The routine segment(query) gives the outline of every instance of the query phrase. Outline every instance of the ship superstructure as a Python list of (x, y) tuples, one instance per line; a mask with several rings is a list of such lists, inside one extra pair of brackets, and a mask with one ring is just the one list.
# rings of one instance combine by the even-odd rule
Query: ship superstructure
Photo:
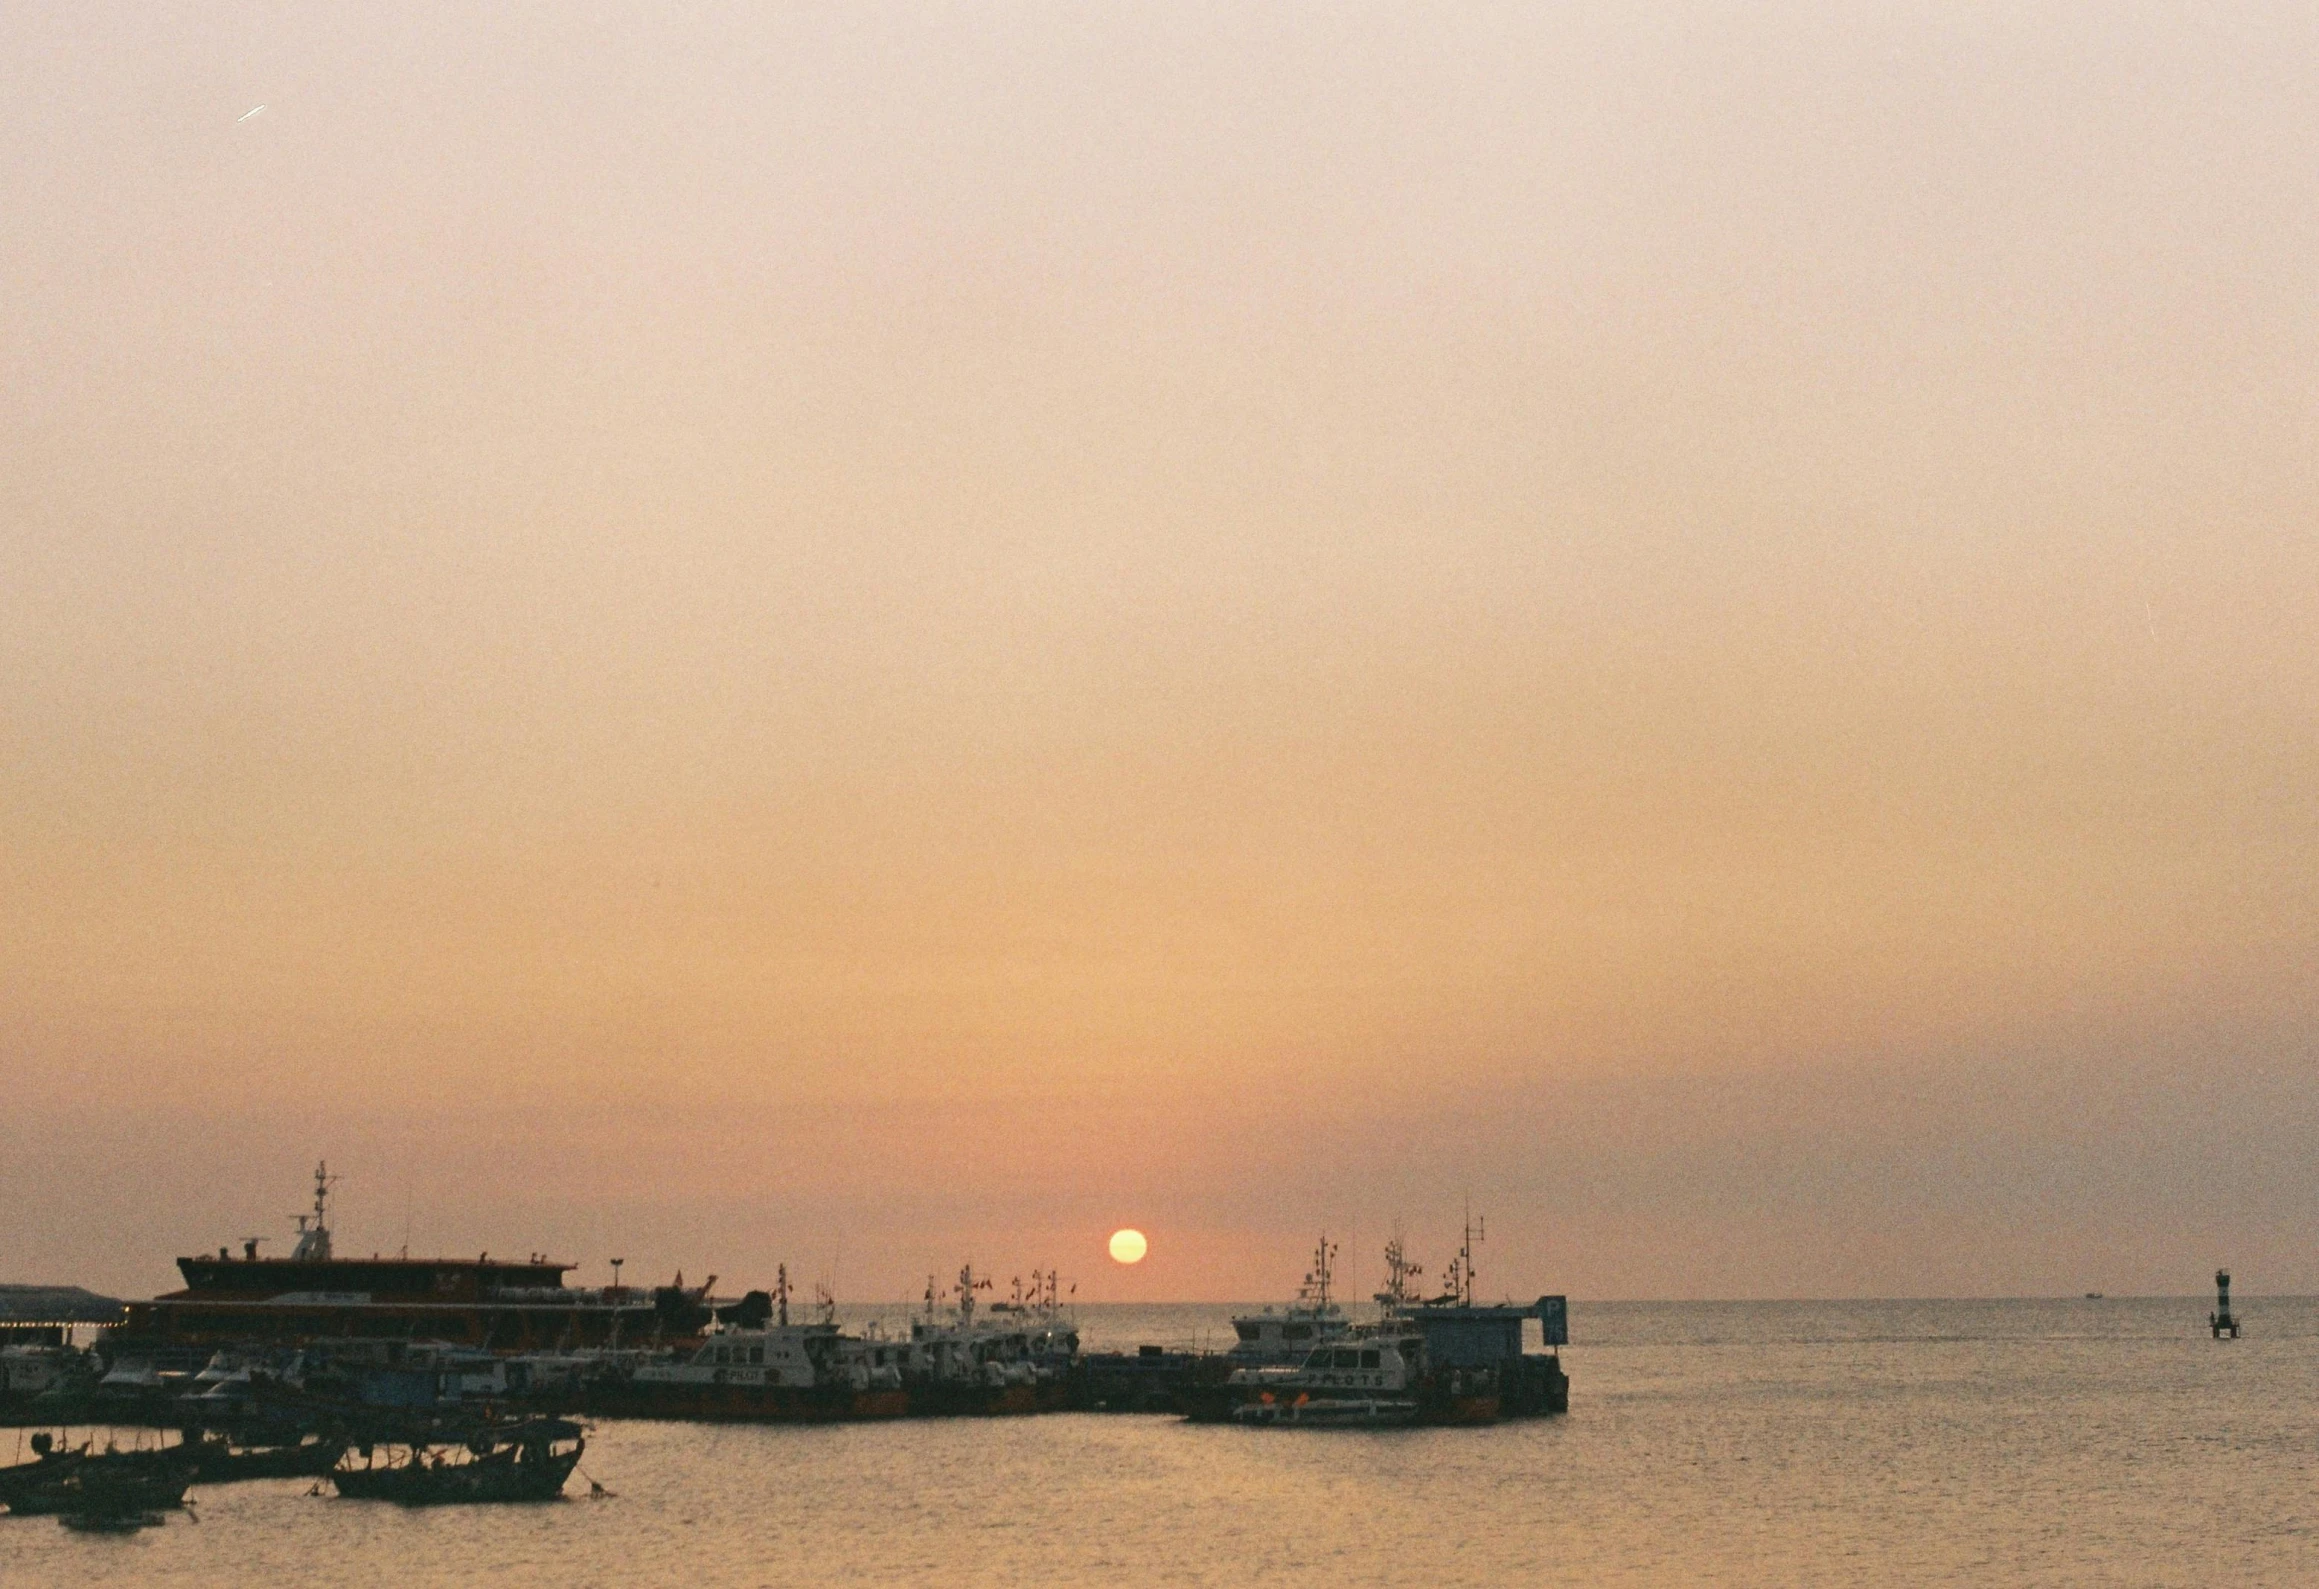
[(249, 1343), (444, 1342), (499, 1353), (638, 1346), (696, 1337), (712, 1320), (708, 1285), (569, 1287), (564, 1278), (576, 1266), (533, 1253), (520, 1260), (491, 1258), (339, 1257), (334, 1251), (327, 1204), (334, 1176), (317, 1164), (312, 1211), (295, 1216), (295, 1246), (288, 1257), (261, 1257), (262, 1238), (245, 1237), (238, 1257), (229, 1248), (177, 1260), (186, 1287), (144, 1302), (131, 1302), (108, 1344), (113, 1350), (202, 1350)]
[(1236, 1340), (1227, 1357), (1235, 1369), (1302, 1363), (1316, 1345), (1333, 1342), (1347, 1335), (1353, 1326), (1333, 1296), (1334, 1266), (1337, 1249), (1324, 1232), (1318, 1240), (1311, 1266), (1298, 1289), (1295, 1300), (1285, 1307), (1236, 1316), (1232, 1319)]
[[(1565, 1299), (1542, 1296), (1533, 1307), (1478, 1302), (1476, 1252), (1484, 1236), (1483, 1221), (1468, 1214), (1460, 1247), (1445, 1271), (1441, 1293), (1425, 1299), (1414, 1282), (1425, 1273), (1395, 1236), (1385, 1248), (1387, 1276), (1375, 1319), (1349, 1322), (1329, 1299), (1334, 1252), (1324, 1236), (1296, 1308), (1235, 1318), (1242, 1341), (1224, 1360), (1229, 1372), (1207, 1379), (1195, 1364), (1175, 1397), (1194, 1420), (1301, 1426), (1488, 1423), (1506, 1417), (1567, 1410), (1568, 1387), (1557, 1349), (1568, 1339)], [(1286, 1331), (1257, 1336), (1245, 1326), (1292, 1320), (1312, 1330), (1302, 1351), (1284, 1356), (1275, 1344)], [(1525, 1323), (1537, 1319), (1545, 1354), (1524, 1351)]]
[[(912, 1414), (924, 1416), (1020, 1413), (1056, 1410), (1068, 1404), (1079, 1357), (1079, 1329), (1063, 1301), (1057, 1274), (1036, 1272), (1028, 1293), (1018, 1284), (1012, 1301), (994, 1302), (987, 1312), (978, 1313), (976, 1293), (993, 1287), (968, 1264), (961, 1268), (954, 1291), (940, 1289), (929, 1276), (922, 1315), (911, 1322), (905, 1373)], [(954, 1306), (945, 1312), (938, 1304), (953, 1295)]]

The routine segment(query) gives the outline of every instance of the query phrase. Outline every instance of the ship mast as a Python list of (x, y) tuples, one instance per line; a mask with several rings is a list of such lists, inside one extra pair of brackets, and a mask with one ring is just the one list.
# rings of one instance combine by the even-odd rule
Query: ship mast
[(1458, 1306), (1470, 1307), (1474, 1305), (1475, 1287), (1475, 1266), (1474, 1249), (1486, 1236), (1483, 1220), (1473, 1215), (1469, 1206), (1465, 1218), (1462, 1244), (1457, 1255), (1452, 1261), (1447, 1279), (1450, 1299)]
[(1332, 1310), (1331, 1284), (1333, 1259), (1337, 1250), (1329, 1241), (1324, 1232), (1319, 1239), (1312, 1268), (1299, 1289), (1299, 1302), (1316, 1315), (1328, 1315)]
[(314, 1206), (311, 1214), (292, 1215), (299, 1236), (291, 1257), (295, 1260), (331, 1261), (331, 1234), (326, 1222), (328, 1191), (338, 1178), (327, 1173), (326, 1161), (318, 1161), (315, 1176)]
[(1399, 1315), (1410, 1299), (1410, 1281), (1422, 1275), (1423, 1266), (1407, 1259), (1403, 1242), (1397, 1231), (1386, 1245), (1384, 1257), (1388, 1271), (1386, 1288), (1373, 1296), (1389, 1317)]

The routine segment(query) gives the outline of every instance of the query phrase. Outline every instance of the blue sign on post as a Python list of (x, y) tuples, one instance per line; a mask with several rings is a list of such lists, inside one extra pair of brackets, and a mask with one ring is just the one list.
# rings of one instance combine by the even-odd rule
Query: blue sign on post
[(1541, 1296), (1536, 1306), (1536, 1313), (1541, 1322), (1544, 1344), (1557, 1347), (1568, 1343), (1567, 1300), (1564, 1295)]

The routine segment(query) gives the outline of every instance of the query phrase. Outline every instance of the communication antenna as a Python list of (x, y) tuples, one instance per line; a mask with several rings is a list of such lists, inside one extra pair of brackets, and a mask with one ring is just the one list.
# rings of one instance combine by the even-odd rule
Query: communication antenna
[(1317, 1245), (1313, 1265), (1299, 1289), (1299, 1301), (1319, 1314), (1328, 1314), (1332, 1309), (1331, 1289), (1334, 1257), (1338, 1249), (1327, 1238), (1324, 1231)]
[(1373, 1297), (1390, 1316), (1399, 1314), (1412, 1298), (1410, 1283), (1424, 1273), (1423, 1265), (1407, 1260), (1404, 1244), (1397, 1225), (1385, 1248), (1387, 1275), (1386, 1288)]
[(327, 1202), (329, 1191), (341, 1178), (327, 1173), (326, 1162), (318, 1161), (315, 1173), (314, 1205), (311, 1214), (294, 1214), (290, 1216), (298, 1233), (298, 1240), (292, 1254), (293, 1260), (329, 1261), (331, 1257), (331, 1233), (327, 1223)]

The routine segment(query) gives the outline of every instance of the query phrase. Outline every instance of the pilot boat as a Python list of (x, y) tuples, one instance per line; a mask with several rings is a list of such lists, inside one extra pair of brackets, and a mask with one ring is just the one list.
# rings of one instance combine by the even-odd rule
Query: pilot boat
[(1380, 1337), (1349, 1344), (1314, 1348), (1300, 1364), (1235, 1370), (1229, 1381), (1235, 1400), (1230, 1416), (1234, 1422), (1252, 1425), (1299, 1425), (1317, 1427), (1388, 1427), (1420, 1422), (1423, 1358), (1421, 1339)]

